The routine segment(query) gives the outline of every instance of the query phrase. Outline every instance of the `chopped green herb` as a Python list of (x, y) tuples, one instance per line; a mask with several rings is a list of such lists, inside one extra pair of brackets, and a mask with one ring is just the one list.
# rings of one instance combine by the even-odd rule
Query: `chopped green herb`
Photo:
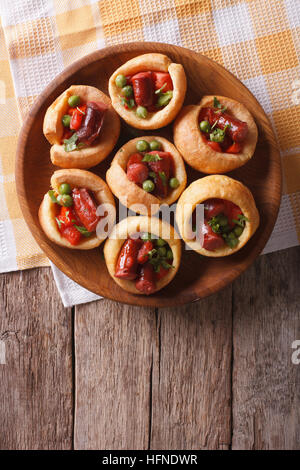
[(57, 199), (55, 195), (55, 191), (54, 190), (50, 190), (49, 189), (48, 194), (50, 198), (53, 203), (57, 203)]
[(88, 237), (92, 235), (92, 233), (88, 231), (85, 227), (76, 225), (75, 223), (74, 226), (83, 236)]
[(249, 219), (243, 215), (241, 214), (238, 215), (238, 220), (234, 219), (231, 220), (237, 225), (244, 228), (245, 227), (245, 223), (246, 221), (249, 222)]
[(221, 113), (225, 111), (227, 108), (227, 106), (222, 107), (221, 103), (219, 101), (216, 97), (214, 97), (213, 104), (214, 108), (217, 108), (218, 110), (217, 112)]
[(69, 139), (65, 139), (64, 142), (64, 149), (66, 152), (70, 152), (76, 150), (77, 148), (77, 144), (76, 144), (78, 137), (76, 133), (74, 133)]
[(55, 218), (55, 219), (58, 225), (59, 229), (61, 228), (62, 221), (60, 220), (56, 217)]
[(81, 114), (85, 115), (86, 113), (83, 111), (77, 106), (76, 108)]
[(157, 154), (148, 154), (146, 153), (143, 158), (142, 161), (145, 162), (156, 162), (160, 160), (162, 160), (162, 158)]
[(152, 179), (156, 178), (156, 173), (151, 171), (149, 173), (149, 177), (154, 178)]
[(211, 141), (220, 143), (224, 141), (225, 135), (225, 130), (219, 129), (221, 128), (215, 128), (211, 134), (210, 132), (210, 139)]
[(160, 94), (165, 87), (166, 87), (167, 83), (164, 83), (162, 87), (154, 92), (156, 93), (154, 94)]

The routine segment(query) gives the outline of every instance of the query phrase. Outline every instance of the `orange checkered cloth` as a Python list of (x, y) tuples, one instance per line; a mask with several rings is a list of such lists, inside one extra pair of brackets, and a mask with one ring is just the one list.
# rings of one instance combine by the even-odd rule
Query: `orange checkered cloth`
[(33, 239), (24, 221), (17, 201), (14, 178), (14, 159), (18, 134), (22, 120), (37, 96), (54, 77), (73, 61), (94, 50), (109, 45), (133, 41), (158, 41), (180, 45), (202, 53), (219, 62), (241, 79), (259, 100), (270, 118), (278, 139), (283, 163), (284, 179), (282, 203), (277, 224), (265, 252), (277, 250), (298, 244), (300, 237), (300, 72), (299, 62), (300, 0), (138, 0), (98, 0), (0, 0), (0, 10), (2, 25), (0, 32), (0, 264), (0, 272), (47, 265), (48, 261)]

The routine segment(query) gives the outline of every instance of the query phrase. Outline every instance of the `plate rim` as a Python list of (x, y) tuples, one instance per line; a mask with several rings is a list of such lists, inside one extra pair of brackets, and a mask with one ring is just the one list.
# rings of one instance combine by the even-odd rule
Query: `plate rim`
[(171, 302), (167, 305), (160, 302), (160, 297), (142, 296), (132, 296), (132, 300), (124, 301), (108, 295), (92, 291), (97, 294), (114, 301), (130, 305), (161, 308), (188, 304), (196, 302), (221, 290), (231, 283), (245, 271), (249, 268), (262, 251), (270, 237), (277, 219), (280, 205), (282, 190), (282, 165), (278, 143), (270, 120), (254, 95), (235, 75), (219, 63), (200, 53), (184, 47), (167, 43), (139, 41), (108, 46), (90, 53), (80, 58), (62, 70), (43, 90), (36, 99), (25, 118), (19, 134), (16, 153), (15, 170), (15, 180), (18, 199), (25, 222), (38, 245), (46, 255), (62, 272), (80, 285), (91, 291), (91, 289), (83, 279), (79, 281), (66, 271), (62, 261), (52, 258), (51, 248), (43, 243), (35, 232), (35, 221), (30, 211), (28, 201), (22, 195), (26, 194), (25, 187), (24, 171), (26, 142), (28, 134), (37, 113), (52, 92), (69, 77), (92, 63), (114, 54), (139, 51), (143, 46), (155, 49), (160, 53), (170, 54), (170, 48), (196, 57), (200, 56), (204, 62), (211, 63), (221, 71), (223, 70), (238, 82), (240, 87), (249, 93), (260, 109), (269, 128), (274, 141), (273, 152), (277, 159), (279, 178), (277, 182), (279, 189), (274, 195), (276, 207), (272, 223), (265, 228), (259, 240), (259, 244), (251, 252), (251, 259), (244, 262), (242, 267), (233, 267), (228, 275), (217, 282), (215, 288), (211, 289), (206, 288), (205, 292), (201, 295), (193, 298), (178, 300)]

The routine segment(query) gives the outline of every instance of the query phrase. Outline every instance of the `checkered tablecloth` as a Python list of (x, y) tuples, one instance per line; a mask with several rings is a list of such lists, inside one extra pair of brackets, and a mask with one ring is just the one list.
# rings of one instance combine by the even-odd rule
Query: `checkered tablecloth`
[(0, 31), (0, 264), (0, 272), (47, 265), (48, 261), (31, 236), (24, 221), (17, 201), (14, 178), (14, 162), (17, 138), (22, 120), (38, 95), (51, 80), (69, 64), (86, 54), (109, 45), (133, 41), (158, 41), (180, 45), (202, 53), (223, 65), (238, 77), (255, 95), (270, 118), (277, 137), (282, 158), (284, 177), (282, 204), (276, 226), (265, 252), (277, 250), (298, 244), (300, 237), (300, 79), (299, 55), (300, 51), (300, 0), (125, 0), (71, 0), (0, 0), (0, 13), (2, 20)]

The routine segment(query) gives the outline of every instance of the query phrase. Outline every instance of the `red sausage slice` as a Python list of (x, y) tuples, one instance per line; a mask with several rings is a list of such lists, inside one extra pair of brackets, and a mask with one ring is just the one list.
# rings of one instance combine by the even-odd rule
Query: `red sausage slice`
[(127, 163), (127, 170), (129, 166), (134, 163), (141, 163), (143, 158), (143, 155), (139, 153), (135, 153), (131, 155)]
[(152, 72), (141, 72), (131, 77), (131, 80), (133, 88), (135, 101), (138, 106), (142, 106), (146, 107), (154, 105), (154, 86), (152, 76)]
[(96, 205), (93, 199), (89, 193), (87, 189), (83, 188), (80, 189), (74, 188), (72, 192), (74, 207), (76, 213), (81, 222), (88, 231), (91, 232), (95, 231), (100, 218), (96, 213), (97, 209)]
[(154, 83), (155, 85), (155, 90), (160, 90), (163, 86), (162, 92), (165, 92), (173, 90), (173, 83), (170, 74), (166, 72), (153, 72)]
[(228, 126), (226, 131), (233, 141), (238, 142), (242, 142), (245, 138), (248, 132), (248, 127), (247, 123), (240, 120), (224, 112), (223, 113), (215, 111), (211, 108), (203, 108), (201, 111), (200, 116), (204, 115), (208, 119), (211, 126), (217, 121), (216, 127), (223, 129)]
[(207, 200), (204, 202), (204, 212), (205, 218), (209, 220), (210, 219), (220, 214), (220, 213), (224, 213), (225, 209), (225, 201), (221, 199), (216, 198), (212, 198)]
[(204, 236), (203, 243), (203, 248), (204, 248), (209, 251), (213, 251), (223, 246), (225, 242), (221, 235), (214, 233), (212, 229), (207, 223), (205, 221), (202, 227), (202, 232)]
[(128, 238), (124, 243), (121, 249), (118, 259), (116, 267), (115, 277), (128, 280), (132, 280), (136, 279), (137, 275), (137, 269), (138, 263), (137, 256), (138, 258), (138, 253), (142, 243), (142, 239), (134, 239)]
[(158, 154), (161, 160), (150, 162), (148, 164), (151, 170), (156, 174), (155, 181), (155, 187), (154, 194), (160, 197), (166, 197), (168, 192), (168, 182), (171, 174), (173, 170), (172, 168), (173, 164), (173, 160), (171, 154), (168, 152), (156, 151), (152, 151), (148, 154)]
[(243, 214), (240, 208), (235, 204), (230, 201), (224, 201), (225, 203), (225, 208), (224, 213), (227, 217), (228, 219), (228, 223), (231, 228), (234, 227), (235, 223), (233, 220), (238, 220), (238, 216)]
[(147, 295), (151, 294), (155, 291), (156, 287), (155, 280), (155, 273), (153, 267), (150, 263), (147, 263), (142, 266), (140, 274), (138, 279), (135, 284), (137, 290)]
[(138, 263), (141, 264), (145, 264), (148, 260), (149, 257), (148, 254), (153, 248), (153, 244), (151, 241), (148, 241), (144, 242), (138, 253)]
[(142, 163), (133, 163), (128, 167), (127, 172), (127, 176), (129, 180), (137, 184), (141, 184), (147, 179), (148, 175), (148, 168), (146, 164)]

